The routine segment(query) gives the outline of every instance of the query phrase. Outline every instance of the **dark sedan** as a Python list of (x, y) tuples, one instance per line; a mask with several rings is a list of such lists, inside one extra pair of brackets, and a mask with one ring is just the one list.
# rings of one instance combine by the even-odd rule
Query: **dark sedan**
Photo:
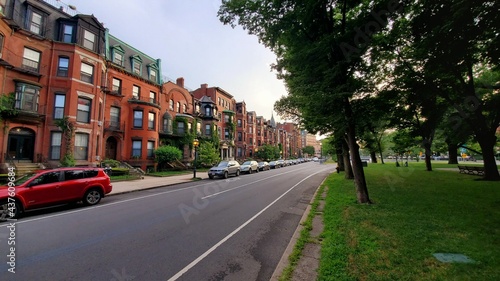
[(268, 162), (264, 161), (260, 161), (262, 162), (258, 162), (258, 169), (261, 171), (270, 170), (270, 166)]

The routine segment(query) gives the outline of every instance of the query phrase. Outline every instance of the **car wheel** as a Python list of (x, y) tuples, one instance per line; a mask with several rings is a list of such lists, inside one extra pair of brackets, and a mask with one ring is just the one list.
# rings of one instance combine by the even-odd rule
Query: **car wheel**
[(226, 179), (228, 178), (228, 173), (226, 170), (224, 173), (224, 177), (223, 175), (224, 179)]
[(237, 170), (236, 173), (237, 178), (240, 174), (240, 170)]
[(210, 176), (209, 174), (209, 178), (212, 179), (215, 177), (211, 175)]
[(259, 171), (259, 169), (256, 169), (256, 173), (260, 172)]
[(252, 168), (249, 168), (248, 173), (251, 174), (252, 174)]
[(101, 191), (96, 188), (91, 188), (93, 189), (89, 189), (85, 194), (83, 200), (84, 205), (91, 206), (89, 205), (94, 205), (100, 202), (101, 198), (103, 197)]
[(19, 204), (16, 199), (14, 202), (14, 209), (9, 209), (9, 205), (8, 201), (3, 201), (5, 202), (0, 203), (0, 221), (4, 221), (8, 219), (12, 219), (19, 218), (21, 213), (21, 209)]

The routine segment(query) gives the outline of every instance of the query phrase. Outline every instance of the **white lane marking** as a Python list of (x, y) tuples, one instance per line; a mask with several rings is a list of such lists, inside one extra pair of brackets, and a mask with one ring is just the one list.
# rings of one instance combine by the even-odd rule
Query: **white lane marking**
[(315, 173), (310, 175), (303, 179), (286, 191), (276, 199), (256, 214), (221, 240), (193, 261), (177, 273), (167, 281), (172, 281), (176, 280), (181, 277), (181, 276), (192, 268), (220, 246), (236, 234), (247, 225), (259, 216), (283, 197), (304, 181), (313, 176), (317, 174), (326, 170), (326, 168)]

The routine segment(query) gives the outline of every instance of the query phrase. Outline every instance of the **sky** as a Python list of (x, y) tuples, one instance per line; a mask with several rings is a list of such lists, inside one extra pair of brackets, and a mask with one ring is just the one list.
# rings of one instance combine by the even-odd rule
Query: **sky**
[[(257, 37), (249, 34), (239, 26), (235, 28), (221, 23), (217, 15), (221, 0), (60, 0), (64, 3), (75, 6), (78, 12), (84, 14), (93, 14), (111, 34), (149, 56), (161, 60), (163, 75), (175, 81), (179, 77), (184, 77), (186, 89), (194, 90), (206, 83), (209, 87), (216, 86), (221, 88), (233, 95), (237, 102), (245, 101), (248, 111), (255, 111), (257, 115), (270, 120), (273, 110), (273, 105), (282, 96), (287, 94), (283, 81), (276, 78), (276, 73), (271, 70), (271, 65), (277, 59), (272, 52), (259, 43)], [(281, 120), (274, 111), (274, 117), (277, 122)]]

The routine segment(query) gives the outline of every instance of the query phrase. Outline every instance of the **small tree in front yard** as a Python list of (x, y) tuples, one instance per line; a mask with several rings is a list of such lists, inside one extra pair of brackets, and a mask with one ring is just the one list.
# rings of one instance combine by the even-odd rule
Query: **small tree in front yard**
[(208, 141), (203, 141), (205, 142), (201, 142), (199, 147), (198, 148), (198, 162), (196, 163), (207, 166), (211, 166), (220, 161), (220, 157), (219, 153), (217, 149), (213, 143)]
[(182, 159), (182, 152), (179, 148), (172, 146), (161, 146), (159, 147), (154, 152), (156, 161), (157, 161), (160, 166), (162, 166), (170, 162), (176, 161), (177, 160)]

